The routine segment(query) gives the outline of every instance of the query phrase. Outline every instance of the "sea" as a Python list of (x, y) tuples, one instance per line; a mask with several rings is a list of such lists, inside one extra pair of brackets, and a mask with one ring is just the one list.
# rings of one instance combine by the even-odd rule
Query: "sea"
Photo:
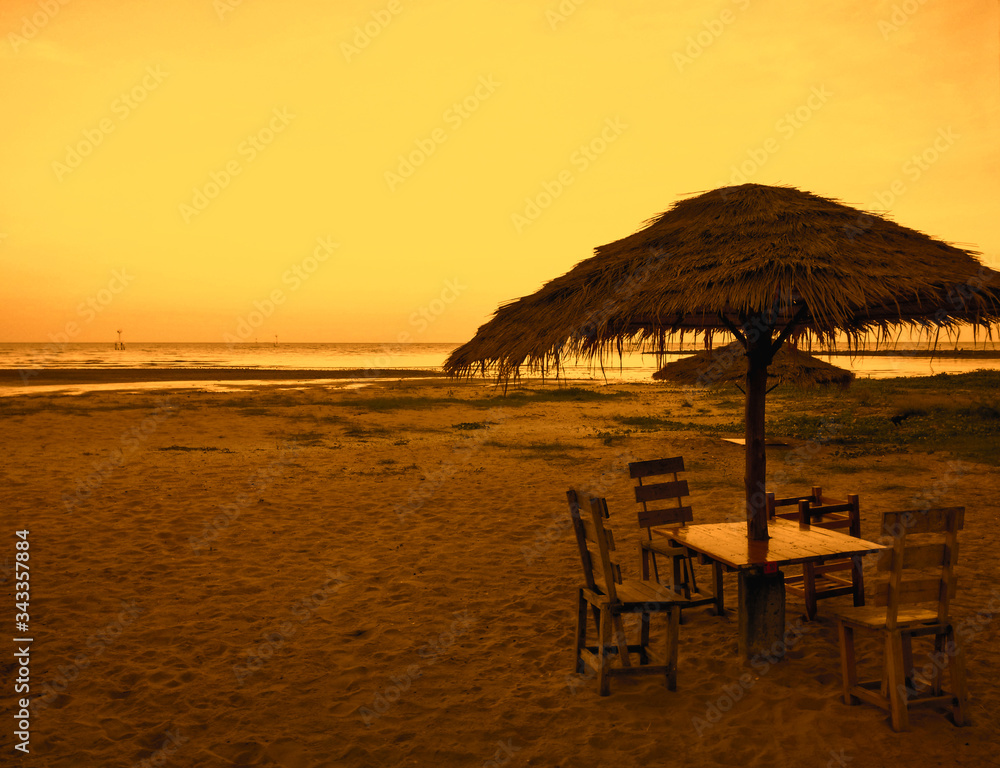
[[(55, 368), (141, 368), (146, 369), (205, 368), (207, 376), (213, 367), (246, 368), (250, 380), (254, 369), (400, 369), (440, 371), (445, 359), (460, 343), (313, 343), (245, 344), (231, 345), (223, 343), (127, 343), (120, 350), (112, 343), (0, 343), (0, 367), (22, 371)], [(885, 355), (829, 355), (813, 349), (813, 354), (835, 365), (853, 370), (858, 377), (883, 378), (901, 376), (924, 376), (945, 373), (962, 373), (984, 368), (1000, 370), (1000, 341), (963, 342), (960, 349), (994, 352), (998, 357), (950, 357), (945, 355), (929, 356), (926, 344), (902, 342)], [(561, 374), (564, 378), (611, 382), (648, 381), (658, 367), (656, 356), (651, 353), (635, 352), (605, 360), (603, 367), (584, 361), (570, 361), (562, 367)], [(668, 348), (662, 362), (669, 362), (699, 350), (676, 345)], [(24, 392), (23, 387), (6, 388)]]

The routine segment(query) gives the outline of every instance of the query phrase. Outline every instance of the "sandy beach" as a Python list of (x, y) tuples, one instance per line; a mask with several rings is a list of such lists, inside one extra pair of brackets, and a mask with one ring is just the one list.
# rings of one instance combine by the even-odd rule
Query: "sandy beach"
[[(823, 601), (816, 622), (805, 622), (803, 603), (790, 596), (787, 617), (791, 641), (784, 657), (744, 663), (737, 656), (735, 614), (719, 619), (707, 607), (688, 610), (681, 628), (678, 690), (670, 693), (659, 679), (615, 679), (610, 698), (598, 697), (595, 682), (572, 674), (574, 595), (582, 574), (564, 497), (570, 484), (604, 490), (631, 577), (639, 576), (638, 538), (627, 461), (681, 455), (686, 459), (696, 523), (741, 519), (744, 449), (720, 439), (739, 416), (740, 395), (647, 385), (525, 386), (505, 396), (484, 381), (372, 381), (358, 389), (336, 381), (248, 385), (249, 391), (168, 390), (16, 395), (0, 399), (6, 454), (0, 491), (4, 525), (0, 592), (12, 611), (14, 530), (30, 530), (32, 657), (31, 764), (50, 768), (104, 766), (625, 766), (678, 764), (692, 766), (982, 766), (998, 764), (998, 650), (1000, 485), (996, 465), (908, 438), (921, 418), (904, 421), (893, 451), (875, 455), (814, 433), (777, 434), (787, 445), (768, 448), (769, 472), (780, 495), (820, 484), (832, 494), (860, 493), (863, 537), (876, 540), (882, 512), (931, 504), (966, 506), (955, 614), (967, 651), (971, 725), (956, 729), (943, 711), (920, 709), (911, 714), (912, 732), (895, 734), (881, 709), (843, 704), (834, 608), (850, 598)], [(962, 399), (922, 383), (921, 398)], [(776, 417), (795, 400), (789, 395), (769, 406)], [(736, 606), (736, 580), (726, 576), (727, 602)], [(654, 644), (663, 640), (663, 625), (654, 616)], [(2, 675), (9, 681), (15, 668), (8, 653)], [(870, 589), (875, 562), (865, 561)]]

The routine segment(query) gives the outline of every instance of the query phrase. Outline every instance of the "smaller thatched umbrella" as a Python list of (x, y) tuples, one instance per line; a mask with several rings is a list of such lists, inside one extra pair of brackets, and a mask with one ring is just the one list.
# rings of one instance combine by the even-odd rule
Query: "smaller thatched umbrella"
[[(705, 350), (669, 363), (653, 374), (652, 379), (687, 385), (714, 386), (731, 383), (739, 387), (746, 381), (747, 369), (747, 359), (743, 345), (737, 341), (719, 348)], [(803, 388), (817, 386), (847, 386), (856, 378), (852, 371), (838, 367), (817, 358), (787, 343), (777, 351), (768, 369), (768, 377), (775, 380), (769, 391), (780, 384), (787, 383)]]

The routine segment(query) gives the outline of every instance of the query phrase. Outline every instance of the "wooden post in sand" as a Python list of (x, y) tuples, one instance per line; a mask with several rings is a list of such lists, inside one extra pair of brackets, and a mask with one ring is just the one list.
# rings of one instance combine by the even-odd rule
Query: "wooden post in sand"
[(738, 646), (740, 657), (749, 660), (762, 656), (783, 656), (785, 649), (779, 645), (785, 629), (785, 599), (784, 576), (778, 569), (768, 574), (758, 569), (740, 571), (738, 575)]

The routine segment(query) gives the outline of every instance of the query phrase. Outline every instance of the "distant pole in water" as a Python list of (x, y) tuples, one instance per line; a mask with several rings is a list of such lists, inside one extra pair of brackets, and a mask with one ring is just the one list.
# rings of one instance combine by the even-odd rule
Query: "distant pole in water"
[(279, 336), (275, 335), (275, 339), (274, 346), (277, 347), (278, 345), (277, 341), (278, 337)]
[(115, 350), (125, 350), (125, 345), (121, 337), (123, 330), (121, 329), (117, 329), (118, 336), (118, 340), (115, 344)]

